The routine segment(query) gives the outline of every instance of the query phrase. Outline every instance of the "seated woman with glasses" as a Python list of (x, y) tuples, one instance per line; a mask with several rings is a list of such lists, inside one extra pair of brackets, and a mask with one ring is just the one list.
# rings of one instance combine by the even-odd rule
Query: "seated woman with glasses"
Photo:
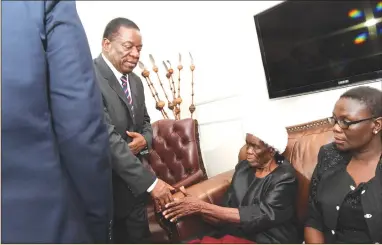
[(230, 186), (224, 196), (223, 201), (220, 206), (208, 203), (188, 195), (186, 191), (181, 188), (185, 197), (167, 205), (163, 215), (172, 222), (176, 222), (181, 217), (194, 214), (200, 215), (208, 222), (217, 225), (212, 233), (205, 233), (189, 243), (297, 243), (302, 242), (302, 232), (297, 230), (295, 211), (295, 203), (297, 192), (297, 180), (293, 166), (279, 154), (286, 149), (288, 138), (286, 128), (281, 125), (280, 120), (273, 120), (269, 117), (263, 117), (267, 120), (258, 119), (250, 120), (246, 131), (247, 159), (238, 163)]
[(308, 216), (305, 227), (305, 243), (382, 243), (382, 132), (382, 91), (369, 87), (363, 86), (351, 89), (344, 93), (335, 104), (333, 115), (329, 120), (333, 124), (334, 142), (324, 146), (320, 150), (318, 156), (318, 162), (312, 177), (309, 201)]

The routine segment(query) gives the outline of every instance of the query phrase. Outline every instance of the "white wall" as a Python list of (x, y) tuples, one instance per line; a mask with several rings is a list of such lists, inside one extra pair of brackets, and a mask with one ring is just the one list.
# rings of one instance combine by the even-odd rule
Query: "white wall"
[[(252, 111), (260, 116), (262, 111), (272, 108), (276, 108), (286, 126), (323, 118), (331, 115), (332, 108), (339, 95), (349, 88), (345, 88), (278, 100), (269, 100), (253, 16), (258, 13), (281, 2), (277, 1), (214, 2), (204, 1), (193, 2), (189, 1), (180, 2), (116, 1), (91, 2), (83, 1), (77, 1), (77, 9), (87, 34), (93, 58), (97, 56), (101, 49), (101, 41), (104, 28), (109, 21), (116, 17), (123, 17), (130, 18), (138, 24), (143, 36), (144, 48), (142, 52), (141, 61), (150, 66), (148, 54), (153, 54), (158, 64), (168, 59), (176, 66), (178, 52), (182, 53), (185, 67), (181, 74), (182, 117), (189, 117), (188, 107), (190, 103), (191, 88), (188, 51), (192, 53), (195, 63), (195, 99), (196, 109), (195, 116), (200, 124), (201, 147), (204, 161), (209, 175), (212, 176), (232, 168), (236, 165), (238, 150), (244, 142), (240, 119), (247, 113)], [(155, 103), (145, 82), (146, 103), (153, 122), (163, 117), (154, 107)], [(154, 73), (151, 77), (160, 97), (164, 100), (163, 94)], [(159, 64), (163, 84), (168, 89), (168, 82), (164, 76), (162, 64)], [(368, 84), (381, 89), (381, 81)], [(138, 67), (135, 72), (141, 73)]]

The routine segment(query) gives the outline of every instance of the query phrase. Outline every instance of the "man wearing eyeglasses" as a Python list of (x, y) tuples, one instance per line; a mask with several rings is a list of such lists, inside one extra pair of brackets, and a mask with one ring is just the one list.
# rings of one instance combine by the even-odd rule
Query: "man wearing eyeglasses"
[(138, 26), (130, 20), (123, 18), (116, 18), (108, 23), (104, 32), (102, 44), (102, 54), (94, 60), (97, 78), (103, 95), (104, 108), (109, 134), (109, 139), (112, 155), (114, 210), (113, 238), (114, 243), (148, 243), (150, 235), (148, 224), (146, 208), (147, 199), (149, 192), (156, 203), (158, 212), (167, 203), (173, 200), (170, 192), (173, 188), (161, 180), (157, 179), (155, 175), (143, 166), (140, 159), (150, 150), (152, 139), (152, 130), (149, 116), (146, 109), (143, 84), (140, 78), (132, 72), (139, 60), (142, 47), (142, 38)]

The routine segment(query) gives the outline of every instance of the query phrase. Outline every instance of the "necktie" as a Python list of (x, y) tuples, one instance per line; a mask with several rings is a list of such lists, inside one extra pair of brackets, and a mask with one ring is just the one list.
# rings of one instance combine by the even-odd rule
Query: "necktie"
[(132, 99), (127, 85), (127, 81), (128, 83), (126, 75), (123, 75), (120, 79), (122, 83), (122, 87), (125, 94), (130, 105), (132, 104)]

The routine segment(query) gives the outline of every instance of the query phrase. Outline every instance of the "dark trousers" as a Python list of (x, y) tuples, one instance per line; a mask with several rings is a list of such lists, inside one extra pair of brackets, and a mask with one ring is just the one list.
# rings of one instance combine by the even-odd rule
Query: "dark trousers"
[(137, 197), (131, 199), (131, 203), (130, 207), (125, 207), (130, 209), (127, 215), (123, 217), (114, 218), (113, 232), (113, 243), (120, 244), (129, 244), (150, 243), (151, 234), (149, 228), (147, 210), (147, 206), (149, 195), (145, 193)]

